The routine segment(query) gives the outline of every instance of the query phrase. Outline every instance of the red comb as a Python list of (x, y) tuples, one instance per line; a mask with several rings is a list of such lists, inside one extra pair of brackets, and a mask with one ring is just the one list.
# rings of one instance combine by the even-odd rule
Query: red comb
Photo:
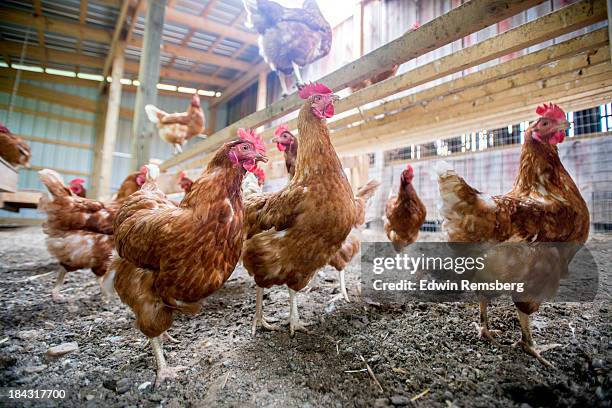
[(179, 181), (183, 180), (186, 177), (186, 173), (184, 171), (180, 171), (178, 175)]
[(257, 135), (254, 130), (250, 129), (246, 129), (240, 128), (237, 132), (238, 135), (242, 140), (250, 142), (253, 144), (257, 152), (264, 155), (266, 151), (265, 144), (261, 136)]
[(258, 167), (256, 167), (253, 171), (253, 173), (258, 179), (261, 184), (263, 184), (266, 178), (266, 176), (265, 172), (262, 168)]
[(322, 83), (311, 83), (305, 85), (300, 89), (298, 94), (301, 99), (307, 99), (311, 96), (315, 94), (330, 94), (334, 92)]
[(86, 181), (84, 179), (80, 178), (75, 178), (68, 183), (71, 184), (79, 184), (81, 185), (85, 183)]
[(556, 104), (551, 103), (549, 104), (544, 104), (536, 108), (536, 112), (539, 116), (560, 121), (566, 120), (566, 115), (564, 111)]
[(197, 107), (201, 106), (200, 105), (200, 98), (198, 94), (197, 93), (193, 95), (191, 105)]
[(407, 164), (406, 168), (410, 173), (414, 173), (414, 170), (412, 166), (410, 165), (412, 164)]
[(10, 130), (4, 125), (5, 124), (0, 123), (0, 132), (8, 134), (11, 134)]
[(274, 136), (279, 136), (286, 132), (290, 132), (289, 131), (288, 125), (284, 124), (282, 124), (277, 127), (274, 132)]

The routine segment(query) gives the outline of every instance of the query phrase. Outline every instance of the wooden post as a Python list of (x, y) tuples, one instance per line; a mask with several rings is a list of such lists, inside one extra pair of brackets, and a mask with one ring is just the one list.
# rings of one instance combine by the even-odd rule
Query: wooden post
[(216, 131), (217, 110), (217, 106), (211, 106), (209, 103), (209, 114), (207, 118), (206, 119), (208, 124), (207, 129), (208, 127), (207, 135), (211, 135), (215, 133)]
[(94, 163), (95, 195), (96, 199), (103, 199), (107, 198), (110, 192), (110, 188), (112, 173), (113, 152), (114, 150), (118, 126), (120, 108), (121, 100), (122, 86), (120, 81), (123, 76), (124, 70), (124, 56), (125, 42), (121, 42), (117, 47), (116, 53), (112, 65), (112, 83), (111, 81), (107, 106), (103, 136), (102, 140), (98, 144), (99, 148), (96, 152), (96, 159)]
[(156, 104), (157, 84), (159, 79), (161, 46), (166, 0), (148, 0), (147, 3), (144, 37), (139, 68), (139, 74), (138, 79), (140, 84), (136, 92), (136, 97), (132, 136), (132, 168), (136, 170), (149, 162), (150, 157), (151, 139), (153, 135), (153, 126), (147, 119), (144, 107), (148, 104)]

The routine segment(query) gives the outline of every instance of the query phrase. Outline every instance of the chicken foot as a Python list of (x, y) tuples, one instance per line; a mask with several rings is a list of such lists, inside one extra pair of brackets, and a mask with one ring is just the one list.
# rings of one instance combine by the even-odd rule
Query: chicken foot
[(339, 272), (340, 290), (342, 295), (347, 303), (351, 302), (350, 301), (347, 291), (346, 287), (345, 276), (345, 272), (346, 271), (342, 270)]
[(480, 325), (474, 323), (477, 327), (479, 334), (479, 338), (486, 339), (490, 341), (497, 346), (502, 346), (494, 337), (502, 333), (500, 330), (489, 330), (487, 307), (488, 307), (488, 300), (481, 300), (479, 304), (480, 314)]
[(556, 347), (560, 347), (562, 345), (556, 343), (552, 344), (537, 346), (533, 340), (530, 325), (529, 316), (518, 309), (518, 313), (521, 330), (521, 340), (517, 342), (512, 346), (517, 347), (521, 347), (526, 352), (548, 367), (554, 367), (554, 365), (540, 355), (541, 354)]
[(64, 267), (60, 265), (56, 279), (56, 281), (55, 285), (52, 290), (52, 295), (53, 301), (58, 303), (65, 302), (66, 299), (60, 293), (61, 286), (63, 285), (67, 271)]
[(283, 97), (287, 97), (289, 94), (288, 88), (287, 87), (285, 74), (280, 71), (277, 71), (277, 75), (279, 79), (281, 86), (282, 91), (281, 96)]
[(296, 63), (292, 61), (292, 65), (294, 73), (296, 77), (297, 83), (297, 87), (299, 88), (303, 86), (304, 84), (304, 82), (301, 76), (300, 69), (300, 68)]
[(257, 285), (256, 300), (256, 311), (253, 319), (252, 328), (252, 335), (256, 334), (257, 327), (260, 325), (265, 329), (273, 331), (279, 330), (279, 327), (269, 322), (266, 317), (263, 313), (263, 299), (264, 289), (258, 286)]
[(167, 379), (176, 379), (178, 372), (182, 371), (187, 368), (183, 366), (172, 367), (168, 366), (163, 353), (163, 349), (162, 345), (160, 341), (160, 337), (150, 338), (150, 343), (152, 347), (157, 366), (157, 372), (155, 384), (156, 388), (160, 386)]
[(306, 328), (307, 324), (301, 322), (299, 316), (297, 300), (297, 292), (289, 288), (290, 308), (290, 313), (288, 321), (290, 330), (290, 335), (293, 337), (297, 331), (305, 333), (310, 335), (310, 331)]

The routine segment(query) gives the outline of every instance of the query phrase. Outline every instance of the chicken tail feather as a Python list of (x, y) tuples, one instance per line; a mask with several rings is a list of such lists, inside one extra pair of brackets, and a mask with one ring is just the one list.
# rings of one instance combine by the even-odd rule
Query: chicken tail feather
[(373, 197), (381, 183), (379, 180), (374, 179), (367, 182), (364, 186), (360, 187), (355, 196), (355, 203), (358, 211), (357, 220), (355, 227), (361, 225), (365, 223), (365, 218), (366, 208), (371, 198)]
[(62, 197), (70, 196), (72, 194), (69, 188), (65, 185), (63, 180), (60, 174), (53, 170), (49, 169), (44, 169), (38, 172), (39, 177), (52, 196), (57, 198)]
[(153, 123), (157, 124), (160, 121), (162, 116), (166, 115), (166, 113), (155, 106), (150, 104), (149, 104), (145, 106), (145, 111), (149, 120)]

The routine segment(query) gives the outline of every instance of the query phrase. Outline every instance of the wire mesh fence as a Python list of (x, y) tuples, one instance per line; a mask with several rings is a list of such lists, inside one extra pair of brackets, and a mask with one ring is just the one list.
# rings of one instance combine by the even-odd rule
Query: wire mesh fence
[[(383, 215), (385, 202), (389, 194), (397, 191), (401, 174), (408, 162), (415, 168), (414, 186), (428, 209), (427, 222), (422, 226), (423, 231), (440, 231), (442, 218), (438, 208), (440, 201), (437, 178), (431, 168), (437, 159), (444, 159), (472, 186), (490, 195), (503, 194), (510, 190), (518, 173), (520, 151), (529, 122), (520, 122), (503, 128), (467, 131), (455, 137), (424, 144), (408, 146), (382, 153), (380, 166), (372, 165), (369, 177), (378, 177), (384, 181), (377, 201), (370, 210), (368, 219), (380, 219)], [(559, 153), (564, 166), (574, 179), (590, 209), (593, 232), (612, 232), (612, 137), (612, 104), (605, 105), (566, 114), (571, 126), (567, 131), (565, 141), (559, 145)]]

